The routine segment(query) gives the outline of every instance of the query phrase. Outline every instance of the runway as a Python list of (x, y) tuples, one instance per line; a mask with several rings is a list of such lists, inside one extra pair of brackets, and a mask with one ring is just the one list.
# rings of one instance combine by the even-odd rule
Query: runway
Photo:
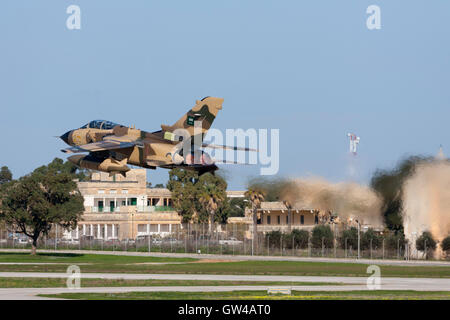
[[(193, 274), (121, 274), (99, 273), (82, 273), (81, 279), (92, 278), (109, 279), (144, 280), (153, 279), (164, 280), (204, 280), (227, 281), (273, 281), (286, 282), (286, 285), (268, 286), (251, 286), (247, 285), (219, 286), (169, 286), (147, 287), (101, 287), (83, 288), (83, 281), (81, 280), (81, 289), (55, 288), (10, 288), (0, 289), (0, 299), (38, 299), (37, 294), (51, 294), (72, 292), (87, 293), (97, 292), (102, 293), (127, 292), (139, 291), (144, 292), (167, 291), (184, 291), (189, 292), (200, 291), (204, 292), (213, 291), (223, 291), (244, 290), (248, 291), (265, 290), (269, 288), (289, 288), (300, 291), (342, 291), (371, 290), (366, 286), (367, 277), (331, 277), (309, 276), (283, 276), (241, 275)], [(399, 278), (381, 277), (380, 290), (404, 290), (427, 291), (450, 291), (450, 279), (432, 278)], [(62, 273), (11, 272), (1, 272), (0, 277), (66, 278), (68, 274)], [(327, 285), (321, 286), (313, 285), (291, 286), (288, 282), (314, 282), (343, 283), (347, 285)]]

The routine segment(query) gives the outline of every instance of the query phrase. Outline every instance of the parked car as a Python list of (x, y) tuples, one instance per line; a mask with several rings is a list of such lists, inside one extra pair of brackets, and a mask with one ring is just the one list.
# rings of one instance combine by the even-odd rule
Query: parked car
[(76, 245), (80, 244), (79, 239), (75, 239), (71, 238), (73, 239), (62, 239), (61, 242), (65, 244)]
[(29, 239), (19, 238), (20, 239), (16, 239), (16, 243), (21, 244), (26, 244), (30, 242)]
[(162, 243), (162, 239), (158, 238), (154, 238), (153, 240), (152, 238), (152, 244), (157, 245), (161, 245)]
[(174, 245), (183, 243), (182, 241), (178, 240), (175, 238), (165, 238), (162, 240), (164, 244), (170, 244)]
[(243, 243), (244, 242), (237, 239), (234, 237), (230, 237), (229, 239), (219, 240), (219, 244), (224, 245), (239, 245)]
[(134, 239), (123, 239), (122, 238), (121, 243), (129, 245), (131, 245), (135, 244), (136, 240)]

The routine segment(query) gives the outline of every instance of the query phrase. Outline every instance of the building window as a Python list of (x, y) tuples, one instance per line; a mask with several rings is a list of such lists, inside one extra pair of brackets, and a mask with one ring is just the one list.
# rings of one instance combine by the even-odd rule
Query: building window
[(126, 201), (124, 200), (120, 203), (122, 203), (122, 206), (126, 206)]
[(270, 225), (271, 223), (271, 217), (269, 214), (267, 217), (267, 224)]
[(287, 214), (286, 219), (286, 224), (289, 224), (289, 217)]
[(104, 194), (105, 192), (105, 190), (98, 190), (99, 195), (100, 194)]
[(126, 189), (122, 189), (122, 194), (128, 194), (128, 190)]
[(279, 214), (277, 217), (277, 222), (279, 226), (281, 223), (281, 218)]
[(319, 221), (318, 216), (316, 213), (314, 220), (315, 220), (315, 224), (318, 224)]
[(303, 225), (304, 225), (304, 215), (301, 215), (300, 218), (300, 224)]
[(117, 190), (113, 189), (111, 189), (110, 192), (110, 194), (116, 194), (117, 192)]

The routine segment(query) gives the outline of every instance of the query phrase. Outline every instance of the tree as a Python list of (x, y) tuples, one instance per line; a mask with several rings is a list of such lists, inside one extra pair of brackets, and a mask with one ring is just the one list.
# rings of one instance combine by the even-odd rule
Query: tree
[(35, 170), (34, 172), (15, 181), (9, 182), (0, 195), (0, 220), (4, 221), (15, 232), (22, 233), (28, 236), (32, 241), (32, 249), (31, 254), (35, 256), (38, 239), (42, 235), (47, 235), (51, 229), (53, 224), (57, 224), (64, 228), (75, 228), (84, 210), (83, 198), (77, 189), (77, 184), (73, 180), (73, 175), (66, 172), (62, 167), (53, 165), (52, 163), (47, 166), (43, 166)]
[(443, 251), (446, 255), (449, 255), (450, 253), (450, 235), (448, 236), (442, 240), (441, 245), (441, 247)]
[(313, 247), (316, 248), (322, 248), (322, 242), (324, 246), (326, 248), (331, 248), (333, 247), (334, 239), (333, 233), (329, 225), (318, 225), (313, 228), (312, 232), (311, 241)]
[(256, 243), (255, 239), (257, 231), (257, 210), (260, 206), (262, 201), (264, 201), (265, 195), (265, 191), (256, 187), (251, 187), (245, 192), (244, 196), (249, 200), (252, 205), (253, 226), (252, 243), (252, 253), (254, 252)]
[(229, 217), (244, 217), (245, 215), (245, 208), (249, 206), (249, 202), (244, 198), (231, 198), (228, 202), (227, 212)]
[(358, 229), (354, 227), (350, 227), (352, 228), (345, 230), (342, 232), (342, 236), (340, 238), (340, 242), (341, 248), (345, 248), (349, 249), (350, 247), (354, 249), (358, 247)]
[(202, 209), (197, 197), (198, 193), (195, 184), (198, 177), (197, 173), (193, 171), (176, 168), (169, 171), (169, 180), (166, 187), (172, 192), (172, 200), (174, 208), (182, 218), (183, 222), (189, 222), (198, 219), (198, 212)]
[(305, 230), (301, 230), (294, 229), (291, 233), (287, 234), (286, 235), (285, 240), (287, 247), (292, 249), (292, 244), (294, 244), (294, 248), (299, 248), (303, 249), (308, 247), (309, 233), (309, 232)]
[(382, 237), (375, 232), (371, 227), (367, 231), (361, 234), (361, 249), (364, 250), (371, 249), (369, 248), (375, 249), (380, 247), (382, 243)]
[(405, 246), (406, 241), (403, 233), (399, 233), (395, 234), (396, 233), (390, 233), (386, 238), (386, 248), (392, 250), (398, 250), (403, 247)]
[(274, 231), (267, 232), (265, 235), (266, 242), (270, 243), (269, 244), (269, 247), (273, 247), (280, 248), (281, 244), (281, 240), (284, 234), (277, 230), (272, 230)]
[(90, 171), (86, 169), (82, 169), (71, 162), (67, 161), (64, 162), (61, 158), (55, 158), (52, 162), (45, 166), (41, 166), (34, 170), (35, 173), (39, 173), (44, 174), (50, 170), (55, 172), (69, 174), (73, 179), (77, 179), (80, 181), (87, 181), (90, 176)]
[(212, 227), (215, 221), (215, 215), (217, 211), (222, 205), (226, 201), (227, 197), (226, 192), (227, 184), (225, 180), (219, 176), (212, 175), (211, 173), (206, 173), (201, 176), (198, 181), (197, 184), (199, 196), (198, 199), (203, 206), (203, 207), (209, 215), (209, 231), (212, 232)]
[(0, 185), (2, 185), (8, 182), (12, 181), (12, 174), (8, 167), (6, 166), (2, 166), (0, 169)]
[(431, 233), (428, 231), (424, 231), (420, 237), (416, 240), (416, 248), (421, 251), (425, 251), (426, 258), (428, 257), (428, 253), (434, 251), (436, 248), (437, 243), (436, 242), (433, 238)]
[(227, 219), (224, 216), (227, 199), (226, 192), (227, 183), (222, 177), (208, 173), (203, 174), (199, 178), (196, 172), (188, 170), (184, 170), (176, 168), (169, 171), (169, 180), (166, 187), (172, 192), (173, 205), (175, 209), (182, 217), (184, 222), (206, 222), (211, 221), (212, 223), (216, 220), (223, 221)]

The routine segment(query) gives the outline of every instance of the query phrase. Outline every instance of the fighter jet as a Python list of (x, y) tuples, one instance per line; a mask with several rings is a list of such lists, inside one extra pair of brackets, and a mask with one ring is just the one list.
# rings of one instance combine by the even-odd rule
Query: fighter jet
[(107, 172), (111, 175), (118, 174), (125, 176), (130, 169), (128, 165), (133, 165), (149, 169), (164, 168), (171, 169), (176, 167), (196, 171), (199, 175), (209, 172), (214, 173), (218, 168), (215, 161), (202, 149), (207, 148), (217, 148), (247, 151), (258, 151), (253, 149), (206, 144), (202, 141), (222, 106), (224, 98), (206, 97), (201, 100), (197, 100), (195, 106), (171, 126), (161, 124), (161, 130), (149, 132), (103, 120), (95, 120), (77, 129), (71, 130), (59, 137), (71, 147), (61, 150), (66, 153), (89, 153), (70, 156), (69, 161), (82, 168)]

